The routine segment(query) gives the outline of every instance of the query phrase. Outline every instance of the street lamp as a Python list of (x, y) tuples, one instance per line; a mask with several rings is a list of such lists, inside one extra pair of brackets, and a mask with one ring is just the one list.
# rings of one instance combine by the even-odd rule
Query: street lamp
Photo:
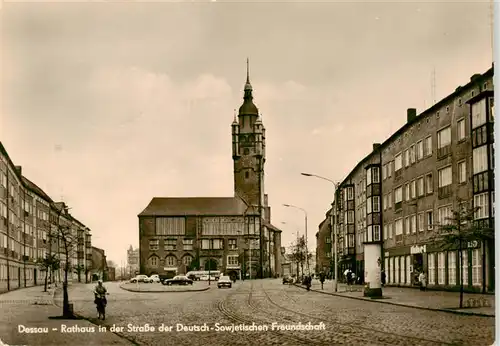
[(334, 258), (334, 277), (333, 282), (334, 288), (334, 292), (338, 292), (338, 251), (337, 246), (338, 248), (337, 239), (338, 235), (337, 226), (337, 217), (338, 219), (336, 203), (337, 201), (336, 196), (336, 192), (340, 184), (340, 183), (336, 182), (332, 180), (315, 174), (305, 173), (300, 174), (307, 177), (313, 177), (327, 181), (334, 185), (334, 199), (332, 203), (332, 210), (330, 214), (331, 216), (331, 235), (332, 247), (331, 251)]
[(304, 209), (300, 207), (288, 204), (283, 204), (283, 206), (293, 208), (298, 209), (304, 212), (305, 218), (305, 234), (306, 252), (306, 266), (308, 274), (310, 274), (309, 262), (308, 253), (308, 248), (307, 229), (307, 211)]

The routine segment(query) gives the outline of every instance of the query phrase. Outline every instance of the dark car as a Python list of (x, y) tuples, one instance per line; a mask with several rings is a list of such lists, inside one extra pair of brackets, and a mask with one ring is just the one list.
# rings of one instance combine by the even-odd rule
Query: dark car
[(190, 274), (188, 277), (190, 280), (195, 281), (199, 281), (199, 278), (195, 275), (194, 274)]
[(193, 280), (190, 279), (185, 276), (176, 276), (172, 279), (167, 279), (162, 282), (164, 286), (165, 285), (191, 285), (193, 284)]

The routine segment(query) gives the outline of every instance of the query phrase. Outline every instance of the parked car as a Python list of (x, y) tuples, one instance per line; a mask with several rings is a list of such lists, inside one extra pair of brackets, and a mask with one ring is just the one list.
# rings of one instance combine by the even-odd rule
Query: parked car
[(232, 282), (229, 276), (221, 276), (218, 281), (217, 285), (219, 289), (223, 287), (226, 287), (231, 288), (232, 286)]
[(292, 277), (288, 275), (284, 275), (286, 276), (283, 276), (283, 284), (292, 284), (294, 282)]
[(159, 283), (161, 282), (160, 278), (158, 274), (154, 274), (149, 277), (150, 284), (151, 283)]
[(176, 276), (172, 279), (168, 279), (163, 281), (163, 285), (191, 285), (193, 284), (193, 280), (191, 280), (185, 276)]
[(149, 277), (146, 275), (138, 275), (134, 277), (130, 280), (131, 283), (135, 283), (140, 282), (149, 283), (150, 281)]

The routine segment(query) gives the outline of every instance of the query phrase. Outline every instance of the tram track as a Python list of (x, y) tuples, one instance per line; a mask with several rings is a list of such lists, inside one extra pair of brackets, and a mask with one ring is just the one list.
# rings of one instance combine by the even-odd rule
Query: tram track
[[(351, 331), (339, 330), (331, 328), (321, 332), (320, 338), (326, 339), (320, 342), (323, 344), (327, 344), (331, 345), (332, 341), (336, 343), (356, 344), (365, 345), (374, 345), (372, 338), (368, 336), (366, 337), (357, 336), (353, 333)], [(307, 318), (307, 322), (306, 323), (311, 322), (311, 316), (304, 314), (297, 314), (295, 311), (288, 309), (282, 307), (273, 302), (270, 298), (264, 287), (261, 287), (262, 292), (264, 292), (264, 298), (269, 301), (280, 310)], [(255, 311), (260, 311), (269, 315), (270, 313), (268, 309), (264, 309), (256, 305), (252, 300), (252, 292), (251, 290), (247, 303)], [(295, 324), (298, 320), (291, 317), (280, 316), (279, 318)], [(393, 344), (377, 341), (377, 345), (381, 345), (388, 346)], [(314, 318), (314, 320), (325, 323), (327, 320), (320, 318)], [(263, 286), (262, 281), (259, 285)]]
[[(456, 343), (452, 343), (424, 338), (403, 335), (396, 333), (382, 331), (367, 327), (364, 327), (360, 325), (353, 326), (352, 324), (340, 322), (329, 318), (322, 318), (299, 311), (288, 308), (275, 302), (270, 296), (267, 290), (263, 287), (261, 287), (262, 291), (266, 297), (267, 301), (277, 308), (300, 316), (319, 321), (327, 322), (336, 327), (341, 327), (348, 333), (352, 335), (361, 331), (370, 333), (370, 336), (364, 340), (376, 341), (378, 343), (383, 343), (386, 345), (400, 345), (404, 344), (413, 345), (456, 345)], [(290, 300), (293, 300), (284, 289), (281, 289), (282, 293)]]
[[(309, 345), (328, 346), (332, 343), (323, 342), (310, 338), (300, 337), (291, 333), (290, 331), (285, 332), (277, 330), (268, 329), (267, 331), (256, 332), (259, 333), (253, 337), (249, 337), (251, 344), (256, 344), (256, 339), (268, 337), (272, 334), (275, 340), (272, 340), (272, 344), (290, 345), (287, 341), (292, 342), (292, 345), (302, 346), (303, 345)], [(237, 323), (250, 325), (253, 324), (270, 326), (272, 322), (263, 318), (259, 318), (254, 315), (250, 318), (243, 315), (242, 314), (228, 308), (227, 304), (231, 297), (235, 295), (235, 293), (230, 293), (225, 299), (218, 301), (217, 306), (218, 310), (227, 318), (232, 321)], [(253, 285), (252, 281), (248, 299), (245, 301), (250, 308), (254, 309), (253, 305), (250, 305), (252, 297)], [(268, 346), (270, 340), (266, 340), (263, 344)], [(303, 331), (301, 335), (304, 335)], [(248, 336), (248, 335), (242, 334)]]

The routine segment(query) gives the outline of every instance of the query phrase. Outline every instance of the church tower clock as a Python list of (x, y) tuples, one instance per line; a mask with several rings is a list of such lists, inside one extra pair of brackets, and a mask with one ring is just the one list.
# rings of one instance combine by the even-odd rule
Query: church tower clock
[(248, 59), (247, 60), (247, 77), (244, 89), (243, 103), (239, 109), (237, 117), (235, 116), (232, 126), (232, 151), (234, 166), (234, 182), (235, 196), (243, 197), (248, 204), (262, 206), (264, 201), (264, 174), (265, 152), (265, 129), (263, 125), (257, 108), (253, 102), (252, 87), (250, 83)]

